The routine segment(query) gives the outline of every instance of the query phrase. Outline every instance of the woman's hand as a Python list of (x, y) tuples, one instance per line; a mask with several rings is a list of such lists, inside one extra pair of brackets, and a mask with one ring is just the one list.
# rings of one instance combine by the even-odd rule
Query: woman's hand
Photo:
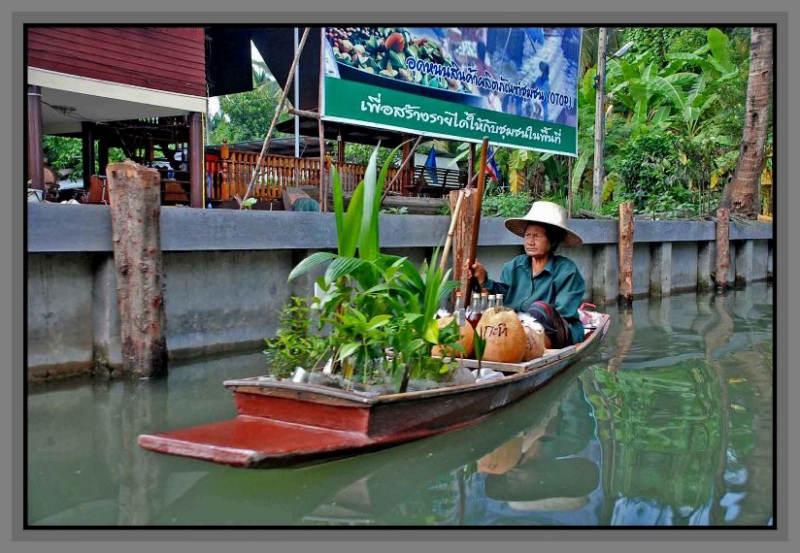
[(472, 267), (472, 268), (467, 267), (467, 273), (470, 278), (474, 276), (480, 285), (483, 285), (487, 279), (487, 273), (483, 264), (476, 260)]

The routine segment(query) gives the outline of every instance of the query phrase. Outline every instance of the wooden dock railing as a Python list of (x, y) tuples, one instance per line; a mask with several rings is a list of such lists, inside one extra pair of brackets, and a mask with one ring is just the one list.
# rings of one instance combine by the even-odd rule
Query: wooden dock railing
[[(285, 187), (319, 187), (320, 183), (319, 158), (300, 158), (276, 155), (264, 155), (259, 174), (248, 196), (268, 202), (281, 199)], [(206, 195), (209, 200), (227, 200), (236, 195), (243, 199), (251, 180), (259, 157), (256, 153), (231, 151), (226, 159), (207, 159), (205, 165), (207, 178), (206, 183)], [(345, 192), (352, 192), (363, 178), (367, 167), (354, 163), (338, 164), (337, 169)], [(401, 195), (406, 193), (403, 184), (403, 179), (399, 178), (392, 185), (390, 190)], [(397, 168), (390, 168), (387, 179), (387, 185), (397, 173)], [(330, 179), (331, 169), (328, 165), (325, 176)], [(407, 182), (411, 182), (410, 171)]]

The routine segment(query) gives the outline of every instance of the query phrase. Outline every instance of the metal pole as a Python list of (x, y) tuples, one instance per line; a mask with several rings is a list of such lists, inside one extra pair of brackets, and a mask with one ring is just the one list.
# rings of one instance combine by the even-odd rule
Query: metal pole
[(573, 217), (573, 194), (572, 189), (573, 167), (573, 158), (569, 156), (568, 161), (568, 179), (567, 183), (568, 189), (568, 217), (571, 218)]
[(318, 128), (320, 159), (320, 182), (319, 186), (320, 196), (320, 207), (322, 212), (328, 212), (327, 198), (328, 194), (328, 182), (329, 178), (325, 170), (325, 147), (323, 114), (324, 112), (324, 87), (325, 45), (326, 39), (323, 26), (320, 30), (320, 58), (319, 75), (318, 98)]
[[(300, 157), (299, 137), (300, 131), (300, 123), (299, 116), (295, 115), (294, 119), (295, 139), (295, 159)], [(294, 73), (294, 106), (296, 109), (300, 109), (299, 102), (299, 70)], [(299, 28), (295, 27), (294, 30), (294, 51), (296, 57), (297, 53), (299, 41)]]
[(597, 212), (601, 211), (601, 203), (604, 172), (605, 94), (606, 66), (607, 29), (601, 26), (599, 30), (598, 53), (598, 65), (596, 79), (596, 103), (595, 126), (594, 153), (593, 180), (592, 205), (593, 210)]

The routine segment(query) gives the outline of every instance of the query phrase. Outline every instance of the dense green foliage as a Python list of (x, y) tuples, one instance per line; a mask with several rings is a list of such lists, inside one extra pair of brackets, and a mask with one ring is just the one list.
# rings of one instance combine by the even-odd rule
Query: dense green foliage
[[(749, 60), (749, 28), (615, 28), (609, 43), (617, 46), (633, 40), (634, 45), (623, 57), (608, 59), (606, 81), (607, 89), (604, 162), (605, 166), (601, 214), (616, 214), (620, 202), (634, 200), (636, 212), (666, 217), (702, 216), (716, 207), (723, 184), (732, 177), (742, 136)], [(578, 103), (580, 125), (578, 129), (579, 157), (573, 161), (571, 178), (565, 157), (503, 149), (495, 155), (508, 196), (518, 192), (527, 197), (528, 204), (538, 198), (567, 203), (567, 187), (571, 186), (573, 194), (573, 213), (591, 208), (585, 199), (591, 197), (594, 150), (596, 90), (595, 85), (597, 42), (591, 38), (598, 30), (586, 30), (585, 44), (594, 44), (595, 51), (585, 50), (582, 65), (586, 70), (579, 82)], [(492, 198), (484, 209), (486, 215), (515, 216), (517, 202), (500, 196)], [(768, 157), (765, 170), (772, 166)]]
[(483, 216), (490, 217), (520, 217), (525, 215), (530, 208), (532, 201), (530, 196), (526, 194), (513, 194), (505, 193), (496, 186), (490, 186), (486, 190), (481, 207), (481, 212)]
[[(61, 170), (72, 169), (68, 180), (77, 181), (83, 178), (84, 172), (82, 153), (82, 142), (80, 138), (74, 138), (49, 135), (45, 135), (43, 141), (43, 152), (46, 163), (57, 173)], [(111, 148), (109, 152), (109, 163), (121, 162), (125, 157), (122, 151), (117, 148)], [(93, 175), (101, 171), (96, 160)]]
[[(280, 99), (281, 89), (275, 81), (264, 77), (264, 82), (251, 91), (219, 97), (220, 111), (211, 115), (208, 126), (208, 142), (214, 144), (220, 144), (225, 138), (231, 143), (265, 139)], [(279, 122), (289, 119), (288, 113), (283, 112), (279, 118)]]

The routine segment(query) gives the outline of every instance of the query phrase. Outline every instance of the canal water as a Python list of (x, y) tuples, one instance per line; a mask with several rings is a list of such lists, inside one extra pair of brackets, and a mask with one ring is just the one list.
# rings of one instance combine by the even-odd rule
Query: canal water
[(136, 446), (137, 435), (221, 420), (235, 416), (232, 396), (221, 385), (222, 380), (264, 373), (264, 357), (259, 353), (173, 364), (166, 380), (140, 383), (76, 382), (31, 386), (27, 400), (27, 522), (31, 527), (174, 526), (453, 526), (770, 526), (773, 519), (773, 291), (766, 283), (721, 295), (678, 295), (667, 298), (636, 300), (630, 309), (607, 308), (614, 321), (605, 342), (591, 355), (534, 394), (471, 428), (360, 456), (300, 468), (263, 470), (238, 469), (146, 451)]

